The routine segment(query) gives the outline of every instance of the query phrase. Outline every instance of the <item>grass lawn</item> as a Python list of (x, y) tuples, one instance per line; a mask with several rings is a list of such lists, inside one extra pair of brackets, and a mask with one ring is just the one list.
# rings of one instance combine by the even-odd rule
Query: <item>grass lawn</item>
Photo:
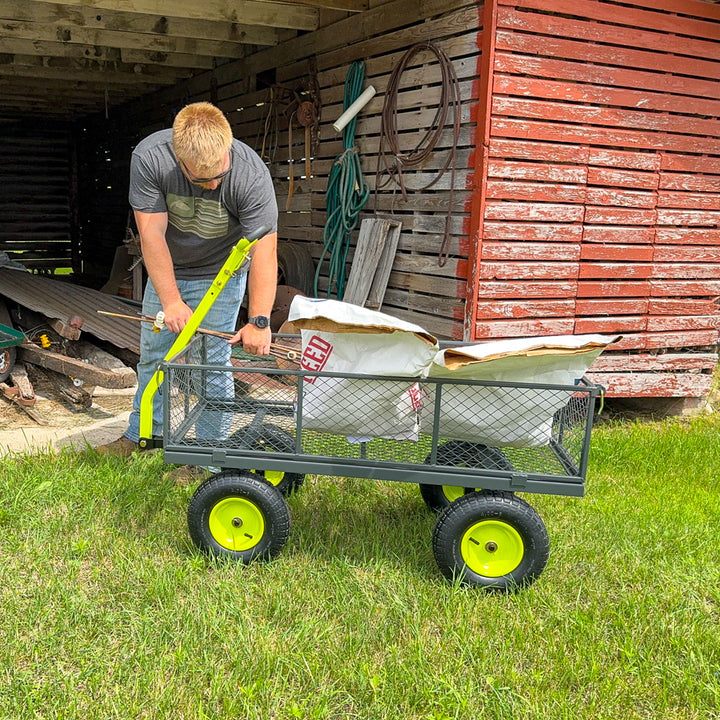
[(159, 454), (140, 455), (129, 461), (103, 458), (92, 452), (5, 458), (0, 469), (0, 595), (0, 718), (157, 719), (241, 718), (247, 720), (298, 718), (381, 719), (683, 720), (720, 718), (720, 416), (705, 416), (685, 421), (605, 423), (595, 429), (586, 498), (525, 495), (547, 524), (552, 550), (547, 569), (534, 585), (514, 595), (487, 594), (443, 581), (432, 557), (431, 539), (434, 521), (412, 484), (311, 477), (290, 502), (293, 526), (287, 546), (275, 562), (247, 567), (209, 561), (197, 553), (188, 537), (185, 514), (192, 490), (169, 483)]

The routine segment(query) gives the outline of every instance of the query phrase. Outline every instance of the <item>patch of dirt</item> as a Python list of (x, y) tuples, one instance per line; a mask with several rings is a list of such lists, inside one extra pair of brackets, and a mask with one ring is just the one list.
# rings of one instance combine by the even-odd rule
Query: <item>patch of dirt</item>
[(135, 389), (131, 388), (117, 390), (98, 387), (86, 389), (92, 393), (85, 407), (72, 402), (62, 394), (46, 373), (27, 364), (28, 375), (35, 391), (36, 403), (29, 409), (46, 423), (40, 423), (16, 404), (3, 397), (0, 401), (0, 432), (28, 428), (38, 428), (42, 427), (63, 429), (86, 426), (101, 420), (106, 420), (131, 410)]

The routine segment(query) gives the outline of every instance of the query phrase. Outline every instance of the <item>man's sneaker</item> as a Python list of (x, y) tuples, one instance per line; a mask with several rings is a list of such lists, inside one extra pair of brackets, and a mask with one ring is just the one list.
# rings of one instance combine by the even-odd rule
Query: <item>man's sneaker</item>
[(114, 441), (107, 444), (98, 446), (96, 449), (97, 452), (104, 455), (129, 458), (132, 454), (134, 452), (139, 450), (139, 444), (124, 436), (122, 436)]
[(177, 484), (184, 485), (188, 485), (198, 481), (203, 480), (209, 477), (211, 473), (208, 469), (202, 467), (191, 465), (184, 465), (175, 468), (165, 474), (165, 478)]

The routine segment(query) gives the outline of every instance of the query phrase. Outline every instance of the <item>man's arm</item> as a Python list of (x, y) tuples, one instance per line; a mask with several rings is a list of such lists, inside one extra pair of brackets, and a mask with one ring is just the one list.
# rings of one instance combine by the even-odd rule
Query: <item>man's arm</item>
[[(270, 233), (258, 241), (252, 249), (251, 262), (248, 278), (248, 316), (253, 317), (259, 315), (270, 316), (275, 299), (277, 284), (277, 233)], [(242, 342), (244, 351), (257, 355), (269, 355), (270, 345), (272, 334), (271, 328), (260, 329), (248, 322), (229, 342), (233, 343)]]
[(185, 326), (192, 314), (192, 309), (183, 302), (176, 283), (172, 259), (165, 238), (168, 221), (167, 212), (149, 213), (133, 211), (140, 237), (143, 259), (149, 276), (161, 302), (165, 316), (165, 325), (172, 332), (179, 333)]

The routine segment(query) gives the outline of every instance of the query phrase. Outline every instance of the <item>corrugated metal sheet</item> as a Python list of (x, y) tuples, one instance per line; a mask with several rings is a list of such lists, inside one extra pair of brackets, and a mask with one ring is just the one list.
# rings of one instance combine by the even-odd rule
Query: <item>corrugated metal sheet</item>
[(83, 320), (82, 331), (109, 342), (121, 348), (125, 348), (139, 354), (140, 350), (140, 322), (100, 315), (97, 310), (133, 315), (137, 312), (136, 308), (102, 292), (43, 276), (5, 267), (0, 269), (0, 295), (28, 309), (39, 312), (51, 319), (58, 319), (67, 323), (72, 316), (80, 316)]

